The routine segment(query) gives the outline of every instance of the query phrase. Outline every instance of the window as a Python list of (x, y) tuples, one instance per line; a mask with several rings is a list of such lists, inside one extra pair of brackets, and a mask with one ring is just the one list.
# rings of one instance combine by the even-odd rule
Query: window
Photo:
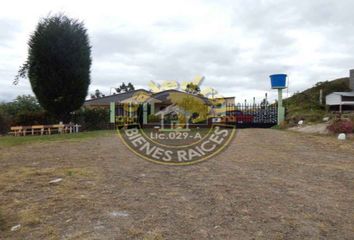
[(354, 96), (342, 96), (342, 101), (353, 101), (354, 103)]

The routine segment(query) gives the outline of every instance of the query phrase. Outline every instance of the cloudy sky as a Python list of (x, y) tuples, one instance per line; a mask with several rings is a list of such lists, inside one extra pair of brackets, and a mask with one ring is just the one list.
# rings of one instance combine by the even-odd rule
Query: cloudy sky
[(63, 12), (70, 16), (84, 21), (91, 40), (93, 59), (90, 92), (99, 89), (108, 95), (111, 87), (119, 86), (123, 82), (131, 82), (137, 87), (147, 87), (149, 81), (175, 80), (180, 81), (192, 80), (197, 74), (206, 76), (203, 87), (213, 87), (225, 96), (236, 96), (237, 102), (254, 97), (260, 100), (267, 91), (271, 99), (275, 97), (275, 92), (270, 89), (268, 76), (273, 73), (287, 73), (289, 77), (289, 94), (312, 86), (318, 81), (322, 81), (347, 76), (350, 68), (354, 68), (354, 0), (260, 0), (170, 1), (166, 0), (158, 1), (116, 1), (77, 1), (67, 0), (19, 1), (13, 0), (2, 3), (0, 10), (0, 101), (9, 101), (19, 94), (32, 94), (31, 88), (28, 80), (23, 78), (17, 86), (11, 85), (19, 67), (26, 59), (28, 38), (39, 20), (51, 13)]

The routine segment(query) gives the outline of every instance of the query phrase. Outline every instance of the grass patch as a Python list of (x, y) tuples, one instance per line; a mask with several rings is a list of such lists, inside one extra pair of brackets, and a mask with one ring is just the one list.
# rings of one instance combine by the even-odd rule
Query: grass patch
[[(10, 197), (5, 201), (0, 195), (0, 202), (2, 202), (0, 210), (0, 236), (2, 231), (8, 235), (11, 227), (20, 223), (22, 231), (29, 231), (35, 227), (41, 226), (43, 239), (52, 239), (57, 236), (56, 229), (48, 224), (46, 219), (56, 211), (55, 208), (58, 207), (58, 202), (71, 202), (65, 207), (71, 207), (71, 205), (84, 206), (90, 203), (88, 192), (92, 190), (93, 185), (86, 182), (95, 182), (99, 181), (99, 174), (92, 168), (64, 167), (56, 168), (14, 167), (0, 172), (0, 191), (5, 191)], [(61, 182), (53, 184), (49, 183), (49, 181), (57, 178), (64, 178)], [(37, 199), (46, 199), (38, 202)]]
[(143, 240), (164, 240), (164, 239), (162, 235), (159, 230), (153, 230), (155, 231), (151, 231), (146, 234), (143, 238)]
[(39, 206), (33, 206), (33, 203), (32, 206), (28, 207), (28, 208), (21, 211), (20, 211), (19, 215), (20, 221), (24, 226), (30, 226), (30, 227), (41, 223), (40, 214), (38, 207)]
[(36, 179), (36, 181), (44, 179), (48, 181), (55, 177), (66, 177), (64, 176), (73, 177), (82, 177), (89, 178), (95, 176), (95, 172), (88, 168), (40, 168), (40, 169), (33, 167), (18, 167), (3, 171), (0, 175), (0, 182), (2, 183), (9, 184), (14, 182), (16, 183), (25, 181), (27, 179)]
[(40, 187), (49, 185), (49, 181), (59, 177), (64, 179), (63, 183), (60, 183), (58, 190), (66, 192), (66, 190), (70, 191), (70, 188), (76, 188), (79, 180), (88, 180), (86, 179), (96, 180), (98, 176), (94, 169), (86, 168), (45, 168), (39, 169), (31, 167), (19, 167), (6, 170), (0, 173), (0, 190), (4, 190), (17, 189), (17, 185), (21, 183), (32, 183), (34, 187)]
[(84, 140), (90, 138), (103, 137), (110, 136), (116, 133), (114, 130), (101, 130), (97, 131), (93, 131), (83, 132), (72, 134), (57, 134), (53, 135), (33, 136), (8, 136), (0, 137), (0, 147), (4, 146), (6, 147), (10, 146), (14, 146), (23, 144), (39, 142), (63, 141), (77, 141)]

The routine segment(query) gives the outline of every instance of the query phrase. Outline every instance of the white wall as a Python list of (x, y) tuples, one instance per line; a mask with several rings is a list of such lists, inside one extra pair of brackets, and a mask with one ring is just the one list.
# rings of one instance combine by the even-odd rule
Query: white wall
[(341, 96), (337, 94), (332, 93), (326, 96), (326, 105), (340, 105), (341, 101)]

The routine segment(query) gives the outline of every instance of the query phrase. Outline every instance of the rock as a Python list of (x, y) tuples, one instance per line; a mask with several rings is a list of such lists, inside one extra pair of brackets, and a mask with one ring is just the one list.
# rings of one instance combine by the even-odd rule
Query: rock
[(21, 225), (22, 224), (20, 224), (13, 226), (11, 229), (11, 231), (16, 231), (20, 229)]
[(128, 215), (130, 214), (125, 211), (114, 211), (109, 214), (113, 217), (125, 217), (130, 216)]
[(338, 140), (346, 140), (346, 134), (344, 133), (340, 133), (338, 136)]
[(56, 178), (58, 179), (51, 180), (49, 183), (51, 184), (60, 182), (64, 179), (60, 178)]
[(323, 120), (324, 122), (328, 122), (330, 118), (328, 117), (324, 117)]
[(302, 120), (301, 119), (298, 123), (298, 125), (303, 125), (304, 121)]

